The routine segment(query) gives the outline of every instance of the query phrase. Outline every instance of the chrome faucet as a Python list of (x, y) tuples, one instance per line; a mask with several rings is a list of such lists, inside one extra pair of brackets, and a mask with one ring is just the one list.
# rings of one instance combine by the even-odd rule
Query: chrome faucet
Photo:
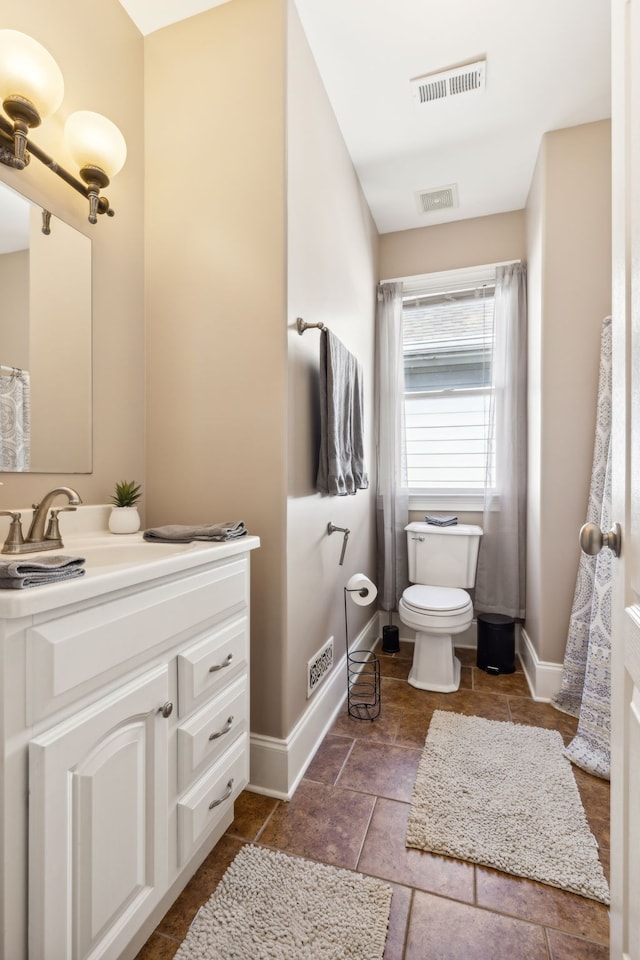
[[(53, 489), (47, 493), (39, 504), (34, 504), (32, 521), (26, 539), (23, 537), (20, 514), (12, 511), (0, 511), (0, 515), (9, 515), (12, 519), (9, 532), (1, 552), (5, 554), (18, 554), (62, 548), (63, 544), (59, 531), (58, 514), (64, 511), (73, 510), (83, 502), (78, 493), (70, 487), (62, 486)], [(69, 505), (55, 510), (51, 510), (51, 516), (45, 533), (45, 525), (51, 504), (60, 493), (67, 497)]]

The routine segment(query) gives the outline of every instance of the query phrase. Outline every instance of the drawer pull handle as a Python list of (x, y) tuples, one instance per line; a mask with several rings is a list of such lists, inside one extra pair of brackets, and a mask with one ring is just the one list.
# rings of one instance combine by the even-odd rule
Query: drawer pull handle
[(169, 718), (173, 710), (173, 704), (171, 701), (167, 701), (161, 708), (161, 713), (163, 718)]
[(234, 780), (233, 778), (228, 781), (224, 794), (216, 800), (212, 801), (209, 805), (209, 810), (213, 809), (228, 799), (232, 792)]
[(230, 731), (231, 729), (234, 717), (230, 715), (227, 720), (225, 726), (218, 731), (209, 735), (209, 741), (213, 741), (221, 737)]
[(212, 673), (216, 672), (230, 665), (233, 658), (233, 656), (230, 652), (226, 659), (223, 663), (214, 665), (209, 668), (209, 672)]

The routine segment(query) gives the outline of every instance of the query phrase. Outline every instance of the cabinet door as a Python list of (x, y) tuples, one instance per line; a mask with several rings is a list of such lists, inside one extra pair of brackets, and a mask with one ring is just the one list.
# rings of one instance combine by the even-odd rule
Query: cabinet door
[(116, 959), (168, 886), (168, 796), (167, 763), (168, 723), (161, 712), (168, 696), (168, 667), (164, 665), (149, 672), (32, 741), (29, 746), (29, 923), (31, 960), (109, 960)]

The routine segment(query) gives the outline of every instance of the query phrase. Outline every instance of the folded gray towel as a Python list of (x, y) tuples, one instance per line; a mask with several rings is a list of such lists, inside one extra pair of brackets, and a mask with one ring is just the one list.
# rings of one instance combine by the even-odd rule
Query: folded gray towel
[(84, 558), (59, 555), (42, 557), (37, 560), (21, 560), (0, 561), (0, 589), (22, 589), (41, 585), (45, 585), (79, 577), (84, 575)]
[(195, 525), (191, 526), (175, 524), (149, 529), (143, 532), (143, 538), (148, 541), (167, 542), (216, 541), (225, 541), (245, 535), (247, 531), (242, 521), (223, 521), (223, 522)]

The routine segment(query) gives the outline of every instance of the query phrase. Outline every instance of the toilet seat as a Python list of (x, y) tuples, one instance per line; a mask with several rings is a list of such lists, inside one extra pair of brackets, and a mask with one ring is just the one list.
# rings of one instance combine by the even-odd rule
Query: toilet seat
[(415, 584), (406, 588), (400, 600), (398, 609), (401, 621), (416, 631), (429, 634), (454, 634), (464, 631), (470, 624), (473, 618), (473, 605), (469, 594), (460, 588), (436, 587), (427, 585)]
[(434, 616), (447, 616), (461, 612), (470, 606), (471, 601), (468, 593), (460, 588), (434, 586), (418, 584), (414, 584), (405, 589), (402, 596), (405, 606), (419, 614), (426, 612)]

